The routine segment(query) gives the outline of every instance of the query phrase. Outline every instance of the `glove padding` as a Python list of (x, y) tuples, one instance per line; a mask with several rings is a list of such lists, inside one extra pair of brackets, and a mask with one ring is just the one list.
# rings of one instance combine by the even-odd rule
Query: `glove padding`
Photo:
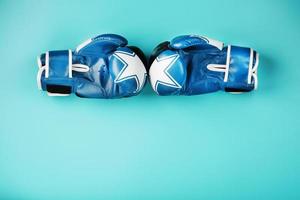
[(49, 51), (41, 55), (38, 59), (38, 63), (39, 69), (37, 77), (37, 84), (40, 89), (46, 91), (49, 95), (62, 96), (74, 93), (78, 96), (92, 98), (117, 98), (133, 96), (138, 94), (143, 88), (146, 82), (146, 71), (145, 67), (146, 61), (144, 54), (139, 48), (127, 46), (127, 40), (121, 36), (113, 34), (103, 34), (88, 40), (77, 47), (75, 51), (68, 50), (56, 51)]
[(162, 95), (194, 95), (222, 90), (229, 92), (247, 92), (257, 88), (258, 83), (257, 76), (257, 70), (259, 58), (259, 54), (251, 48), (248, 48), (228, 45), (224, 47), (223, 43), (203, 36), (187, 35), (174, 38), (171, 42), (166, 41), (162, 43), (155, 48), (150, 58), (150, 65), (149, 74), (152, 87), (157, 94)]

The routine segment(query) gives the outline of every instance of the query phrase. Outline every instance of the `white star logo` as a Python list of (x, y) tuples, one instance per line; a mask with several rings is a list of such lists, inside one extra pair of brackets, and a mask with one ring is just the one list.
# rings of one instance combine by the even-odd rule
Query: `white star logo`
[(142, 88), (145, 82), (147, 73), (146, 72), (144, 65), (138, 56), (134, 53), (125, 52), (121, 51), (115, 51), (114, 56), (124, 64), (124, 66), (117, 76), (116, 75), (115, 83), (119, 83), (126, 80), (133, 78), (135, 79), (137, 84), (137, 88), (135, 92), (139, 92)]
[(150, 77), (150, 81), (152, 86), (154, 90), (158, 93), (157, 88), (159, 83), (160, 84), (175, 88), (181, 88), (181, 85), (177, 83), (177, 82), (168, 72), (168, 71), (179, 57), (179, 55), (178, 54), (174, 54), (169, 56), (161, 58), (157, 57), (152, 64), (149, 71)]

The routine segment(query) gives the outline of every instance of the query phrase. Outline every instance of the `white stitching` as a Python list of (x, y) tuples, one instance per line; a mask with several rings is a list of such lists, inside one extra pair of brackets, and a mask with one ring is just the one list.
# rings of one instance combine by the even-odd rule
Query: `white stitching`
[(228, 45), (227, 50), (226, 66), (226, 68), (224, 78), (224, 82), (227, 82), (228, 80), (229, 68), (230, 60), (231, 46), (232, 45)]

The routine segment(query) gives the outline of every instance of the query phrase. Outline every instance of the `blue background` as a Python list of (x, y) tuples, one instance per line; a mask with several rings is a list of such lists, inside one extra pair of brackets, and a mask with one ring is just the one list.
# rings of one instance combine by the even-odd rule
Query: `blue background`
[[(300, 33), (300, 1), (236, 1), (232, 0), (182, 1), (101, 0), (97, 1), (16, 1), (0, 1), (0, 45), (1, 69), (0, 88), (1, 93), (0, 108), (0, 199), (28, 199), (32, 200), (55, 199), (173, 199), (300, 199), (300, 105), (300, 65), (299, 61)], [(50, 97), (37, 90), (36, 81), (37, 66), (35, 57), (48, 50), (74, 48), (88, 38), (103, 33), (117, 33), (126, 37), (132, 45), (140, 46), (148, 56), (153, 48), (160, 42), (182, 34), (202, 34), (231, 44), (254, 47), (261, 54), (259, 70), (259, 90), (241, 95), (232, 95), (224, 92), (188, 97), (180, 96), (158, 97), (149, 86), (137, 97), (115, 100), (82, 99), (75, 96), (62, 98)]]

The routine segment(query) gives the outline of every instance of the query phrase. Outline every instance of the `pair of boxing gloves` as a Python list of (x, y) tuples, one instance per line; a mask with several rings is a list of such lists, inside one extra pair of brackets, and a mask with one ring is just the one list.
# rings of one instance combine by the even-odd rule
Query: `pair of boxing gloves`
[(65, 96), (74, 93), (79, 97), (94, 98), (117, 98), (133, 96), (139, 94), (145, 86), (148, 76), (152, 87), (155, 92), (160, 95), (195, 95), (223, 90), (227, 92), (231, 92), (238, 93), (251, 91), (257, 88), (258, 81), (257, 76), (257, 70), (259, 59), (259, 54), (251, 48), (248, 48), (228, 45), (224, 47), (223, 43), (206, 37), (193, 35), (186, 35), (177, 37), (170, 41), (164, 42), (158, 45), (154, 50), (148, 63), (144, 54), (138, 47), (132, 46), (128, 46), (127, 40), (121, 36), (113, 34), (103, 34), (88, 40), (77, 47), (74, 51), (70, 50), (51, 51), (41, 54), (38, 58), (38, 66), (37, 83), (40, 90), (47, 91), (48, 95), (61, 96)]

